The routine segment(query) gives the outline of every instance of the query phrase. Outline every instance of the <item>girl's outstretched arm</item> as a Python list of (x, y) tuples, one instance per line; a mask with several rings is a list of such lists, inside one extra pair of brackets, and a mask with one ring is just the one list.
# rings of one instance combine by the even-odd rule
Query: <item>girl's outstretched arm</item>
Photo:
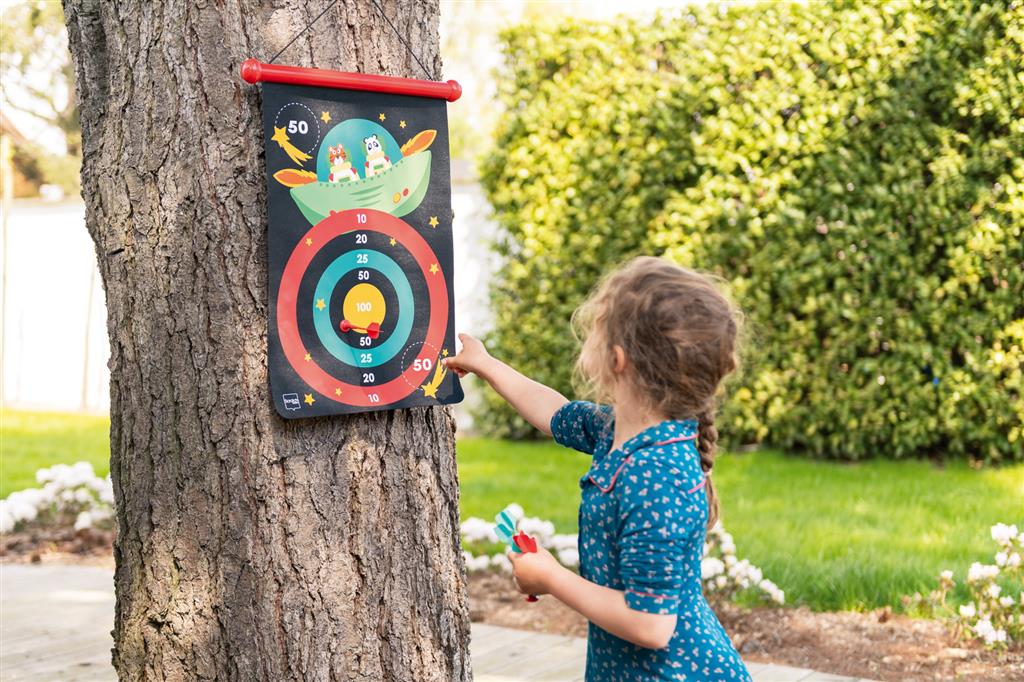
[(643, 648), (658, 649), (667, 647), (676, 629), (677, 615), (656, 614), (635, 610), (626, 603), (625, 592), (594, 583), (561, 566), (547, 550), (539, 547), (536, 553), (524, 554), (509, 553), (514, 569), (517, 586), (521, 592), (534, 595), (549, 594), (576, 611), (607, 632)]
[(458, 335), (463, 345), (459, 353), (442, 361), (444, 365), (461, 377), (471, 372), (481, 377), (525, 419), (538, 429), (547, 435), (551, 435), (550, 422), (555, 412), (568, 401), (563, 395), (551, 388), (525, 376), (503, 362), (490, 355), (480, 341), (468, 334), (463, 333)]

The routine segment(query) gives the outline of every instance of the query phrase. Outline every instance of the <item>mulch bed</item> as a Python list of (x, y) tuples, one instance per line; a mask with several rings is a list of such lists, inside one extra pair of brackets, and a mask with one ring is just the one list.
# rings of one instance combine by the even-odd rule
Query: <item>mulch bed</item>
[[(867, 613), (839, 612), (816, 613), (804, 607), (745, 609), (729, 605), (716, 605), (716, 612), (745, 660), (814, 669), (822, 672), (887, 681), (936, 680), (984, 680), (990, 682), (1024, 681), (1024, 651), (998, 653), (956, 641), (940, 621), (908, 618), (883, 610)], [(494, 575), (472, 576), (470, 583), (470, 608), (472, 620), (510, 627), (564, 635), (586, 636), (586, 619), (553, 598), (543, 596), (536, 604), (526, 604), (507, 577)]]
[[(815, 613), (804, 607), (744, 609), (730, 605), (716, 605), (716, 612), (745, 660), (807, 668), (830, 673), (887, 681), (978, 680), (1005, 682), (1024, 680), (1024, 651), (994, 652), (956, 640), (940, 622), (895, 615), (886, 609), (868, 613), (839, 612)], [(542, 597), (538, 603), (527, 604), (506, 576), (487, 574), (470, 577), (470, 616), (473, 621), (521, 629), (582, 637), (586, 636), (587, 620), (551, 597)], [(89, 530), (37, 530), (4, 535), (0, 544), (0, 561), (23, 563), (64, 563), (114, 566), (111, 551), (113, 531)]]
[(112, 544), (115, 535), (114, 531), (91, 529), (74, 530), (69, 528), (51, 529), (45, 527), (26, 531), (4, 534), (0, 543), (0, 561), (14, 563), (32, 563), (92, 565), (108, 565), (113, 567)]

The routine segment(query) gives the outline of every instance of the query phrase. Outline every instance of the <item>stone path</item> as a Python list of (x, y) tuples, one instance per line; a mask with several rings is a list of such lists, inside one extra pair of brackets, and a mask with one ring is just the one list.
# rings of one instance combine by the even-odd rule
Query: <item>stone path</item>
[[(111, 573), (108, 569), (72, 566), (33, 566), (0, 564), (0, 680), (11, 682), (24, 680), (80, 682), (110, 682), (117, 679), (110, 665), (110, 655), (114, 597)], [(471, 647), (475, 682), (582, 681), (586, 646), (584, 639), (515, 630), (473, 623)], [(755, 682), (856, 682), (855, 678), (830, 675), (809, 670), (754, 663), (747, 663)]]

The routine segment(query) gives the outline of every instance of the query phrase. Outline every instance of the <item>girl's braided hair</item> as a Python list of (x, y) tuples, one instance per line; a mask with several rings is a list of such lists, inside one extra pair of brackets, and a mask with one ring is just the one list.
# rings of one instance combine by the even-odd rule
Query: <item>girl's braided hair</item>
[(576, 368), (577, 376), (598, 400), (608, 401), (617, 378), (614, 368), (614, 346), (621, 347), (628, 361), (626, 379), (631, 382), (636, 399), (645, 401), (652, 414), (671, 419), (697, 419), (699, 424), (697, 446), (706, 480), (709, 529), (718, 520), (718, 501), (710, 476), (715, 458), (718, 433), (714, 423), (720, 384), (738, 365), (736, 350), (741, 315), (711, 277), (654, 257), (637, 257), (609, 275), (573, 316), (574, 328), (584, 342)]

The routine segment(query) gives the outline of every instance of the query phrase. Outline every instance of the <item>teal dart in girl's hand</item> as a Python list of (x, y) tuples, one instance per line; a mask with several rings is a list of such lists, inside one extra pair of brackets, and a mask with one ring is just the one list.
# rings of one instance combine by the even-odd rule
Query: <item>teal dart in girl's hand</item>
[[(510, 507), (506, 507), (495, 518), (495, 532), (499, 539), (510, 547), (515, 553), (536, 552), (536, 541), (524, 532), (517, 532), (517, 522), (510, 511)], [(539, 599), (534, 595), (528, 595), (526, 601), (535, 602)]]

